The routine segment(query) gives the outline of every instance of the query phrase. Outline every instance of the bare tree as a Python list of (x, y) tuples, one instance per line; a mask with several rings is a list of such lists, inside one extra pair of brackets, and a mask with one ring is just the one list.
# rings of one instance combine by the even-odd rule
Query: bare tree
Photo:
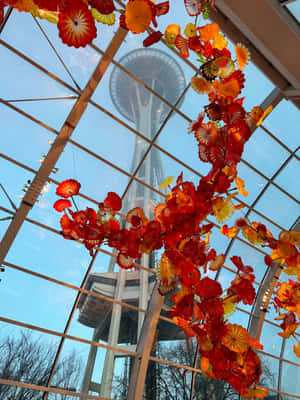
[[(196, 373), (195, 378), (193, 391), (191, 390), (192, 372), (186, 369), (150, 361), (148, 368), (143, 400), (208, 400), (239, 400), (240, 396), (228, 383), (221, 380), (207, 378), (202, 373)], [(161, 359), (184, 365), (193, 366), (196, 348), (192, 341), (187, 341), (158, 343), (156, 347), (155, 356)], [(125, 368), (121, 375), (115, 377), (112, 398), (119, 400), (126, 400), (129, 381), (130, 371), (125, 373)], [(266, 360), (262, 360), (262, 368), (263, 372), (261, 382), (262, 386), (272, 387), (274, 378), (267, 364)], [(267, 399), (275, 399), (271, 392)], [(199, 361), (196, 366), (199, 368)]]
[[(40, 337), (34, 338), (32, 333), (22, 332), (18, 337), (6, 336), (0, 342), (0, 378), (39, 385), (46, 387), (50, 376), (56, 353), (57, 345), (43, 342)], [(52, 386), (74, 390), (79, 380), (81, 365), (80, 360), (73, 351), (67, 356), (58, 362), (52, 382)], [(41, 399), (41, 393), (33, 390), (12, 386), (0, 385), (0, 400), (34, 400)], [(55, 400), (61, 400), (74, 399), (72, 397), (65, 395), (51, 393), (48, 399)]]
[[(191, 396), (191, 388), (192, 372), (185, 369), (150, 361), (148, 368), (143, 400), (190, 400)], [(239, 400), (238, 393), (232, 389), (231, 385), (219, 380), (213, 380), (206, 378), (203, 374), (197, 373), (195, 377), (195, 382), (192, 400)], [(191, 344), (187, 346), (184, 340), (176, 343), (172, 342), (157, 345), (155, 356), (159, 358), (180, 364), (192, 366), (196, 347)], [(115, 380), (112, 397), (118, 400), (126, 400), (126, 395), (128, 387), (128, 374), (123, 375), (115, 378)]]

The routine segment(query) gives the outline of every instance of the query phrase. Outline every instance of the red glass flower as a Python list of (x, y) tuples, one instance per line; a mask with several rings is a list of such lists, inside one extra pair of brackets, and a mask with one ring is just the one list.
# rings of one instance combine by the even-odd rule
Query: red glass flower
[(97, 37), (97, 32), (94, 19), (87, 5), (82, 1), (78, 0), (74, 0), (65, 7), (59, 14), (59, 18), (57, 27), (59, 31), (59, 35), (63, 42), (69, 46), (80, 47), (85, 47), (86, 45), (91, 43), (93, 39)]
[(53, 207), (56, 211), (61, 212), (68, 208), (72, 207), (72, 205), (70, 201), (65, 199), (59, 199), (54, 203)]
[(121, 210), (122, 206), (122, 201), (118, 194), (117, 194), (114, 192), (108, 192), (108, 194), (105, 200), (104, 199), (104, 204), (108, 207), (115, 211), (117, 211)]
[(200, 297), (205, 298), (216, 297), (221, 295), (223, 291), (221, 286), (220, 283), (210, 278), (206, 277), (205, 276), (196, 286), (196, 292)]
[(75, 180), (73, 179), (68, 179), (68, 180), (61, 182), (58, 186), (56, 190), (56, 194), (61, 197), (66, 198), (71, 197), (78, 194), (81, 187), (81, 184)]

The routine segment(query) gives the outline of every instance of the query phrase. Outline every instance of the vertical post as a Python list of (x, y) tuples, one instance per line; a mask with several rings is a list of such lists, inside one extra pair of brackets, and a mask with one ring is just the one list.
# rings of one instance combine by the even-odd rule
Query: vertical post
[(137, 355), (135, 358), (130, 379), (128, 394), (127, 400), (141, 400), (143, 395), (145, 381), (149, 359), (159, 317), (164, 300), (164, 297), (159, 294), (158, 289), (159, 283), (157, 282), (153, 290), (149, 304), (148, 311), (144, 320), (137, 346)]
[[(104, 364), (101, 381), (101, 388), (100, 395), (107, 398), (111, 396), (112, 386), (114, 374), (115, 352), (111, 350), (106, 350), (106, 352)], [(113, 304), (109, 332), (108, 340), (108, 344), (112, 346), (117, 346), (119, 337), (121, 317), (122, 313), (122, 306), (118, 304)], [(125, 270), (119, 269), (116, 290), (114, 297), (116, 299), (122, 301), (122, 296), (126, 280), (127, 274)]]

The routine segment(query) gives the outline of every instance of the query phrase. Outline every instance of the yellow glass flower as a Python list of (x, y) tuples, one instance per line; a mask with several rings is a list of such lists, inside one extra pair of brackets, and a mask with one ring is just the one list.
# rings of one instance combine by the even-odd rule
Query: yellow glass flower
[(163, 182), (158, 186), (159, 189), (163, 189), (172, 184), (173, 180), (174, 180), (174, 176), (170, 176), (166, 178), (165, 178)]
[(250, 54), (248, 50), (243, 44), (239, 43), (235, 46), (235, 50), (237, 62), (238, 65), (240, 70), (244, 70), (244, 69), (249, 62), (250, 60)]
[(58, 12), (42, 10), (38, 10), (38, 15), (34, 15), (32, 11), (31, 13), (32, 15), (42, 19), (46, 19), (48, 22), (56, 24), (58, 23)]
[(158, 264), (157, 270), (158, 278), (159, 280), (163, 280), (169, 283), (173, 280), (175, 279), (176, 269), (175, 265), (173, 264), (165, 254), (163, 254)]
[(174, 47), (175, 46), (175, 42), (176, 36), (180, 34), (180, 26), (175, 24), (170, 24), (172, 25), (168, 25), (165, 31), (165, 33), (164, 35), (166, 44), (170, 47)]
[(196, 26), (192, 23), (188, 23), (185, 28), (184, 33), (187, 38), (190, 38), (196, 36), (197, 32), (196, 30)]
[(97, 9), (93, 8), (92, 7), (91, 12), (95, 20), (103, 24), (110, 25), (114, 25), (115, 21), (115, 15), (114, 13), (108, 14), (101, 14)]
[(223, 344), (232, 351), (239, 353), (243, 353), (247, 351), (249, 347), (249, 336), (247, 330), (241, 326), (236, 324), (228, 324), (227, 326), (227, 330), (226, 334), (222, 339)]
[(218, 33), (215, 37), (212, 44), (213, 48), (215, 48), (219, 50), (222, 50), (228, 46), (228, 42), (222, 34)]
[(230, 196), (226, 197), (228, 198), (222, 198), (220, 197), (215, 200), (213, 204), (213, 210), (216, 220), (220, 223), (222, 223), (231, 217), (234, 211), (234, 205), (232, 201)]
[(224, 310), (224, 317), (225, 319), (232, 315), (235, 311), (237, 306), (237, 303), (233, 297), (227, 297), (229, 298), (224, 298), (223, 304)]

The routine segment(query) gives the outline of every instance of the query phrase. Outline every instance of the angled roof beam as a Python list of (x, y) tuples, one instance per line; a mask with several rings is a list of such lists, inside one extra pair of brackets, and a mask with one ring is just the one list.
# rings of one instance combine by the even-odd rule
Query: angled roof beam
[(38, 198), (43, 187), (46, 183), (51, 173), (77, 125), (98, 85), (104, 75), (112, 60), (127, 35), (128, 31), (119, 28), (102, 58), (99, 62), (86, 86), (78, 98), (59, 133), (56, 138), (39, 170), (28, 189), (21, 204), (7, 230), (0, 244), (0, 265), (2, 264), (22, 225), (26, 217)]
[[(287, 12), (280, 4), (277, 0), (252, 0), (256, 3), (237, 2), (233, 0), (217, 0), (217, 11), (212, 10), (209, 17), (214, 21), (218, 23), (221, 29), (229, 39), (236, 43), (241, 42), (246, 45), (251, 54), (251, 59), (258, 68), (282, 91), (286, 90), (291, 86), (298, 87), (300, 79), (299, 70), (295, 64), (295, 49), (300, 49), (300, 42), (299, 35), (300, 29), (299, 24), (295, 26), (287, 21), (286, 17), (282, 15), (283, 10)], [(245, 24), (251, 22), (256, 26), (260, 24), (257, 20), (257, 16), (261, 15), (263, 19), (264, 12), (256, 12), (263, 8), (268, 10), (270, 20), (271, 16), (284, 30), (285, 36), (289, 37), (289, 42), (294, 41), (290, 45), (288, 49), (282, 45), (284, 41), (282, 37), (278, 40), (273, 39), (273, 43), (276, 47), (275, 50), (265, 43), (266, 39), (274, 35), (274, 29), (270, 29), (270, 22), (267, 31), (264, 24), (264, 32), (258, 40), (257, 36), (262, 32), (252, 32), (250, 27)], [(294, 105), (300, 109), (300, 102), (296, 98), (290, 99)], [(285, 55), (284, 61), (276, 56), (281, 53)], [(255, 13), (255, 25), (249, 15)], [(292, 56), (287, 56), (289, 51), (293, 52)], [(280, 34), (276, 29), (276, 35)], [(246, 13), (247, 18), (243, 18)]]

